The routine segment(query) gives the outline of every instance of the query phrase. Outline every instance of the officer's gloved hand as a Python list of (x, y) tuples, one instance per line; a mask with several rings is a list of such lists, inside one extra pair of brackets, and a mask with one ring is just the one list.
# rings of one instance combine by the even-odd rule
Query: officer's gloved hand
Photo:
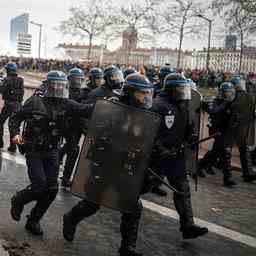
[(159, 158), (162, 160), (169, 158), (172, 154), (172, 152), (168, 149), (164, 147), (162, 147), (159, 155)]
[(13, 144), (18, 145), (24, 144), (24, 143), (23, 139), (21, 135), (15, 135), (12, 139)]

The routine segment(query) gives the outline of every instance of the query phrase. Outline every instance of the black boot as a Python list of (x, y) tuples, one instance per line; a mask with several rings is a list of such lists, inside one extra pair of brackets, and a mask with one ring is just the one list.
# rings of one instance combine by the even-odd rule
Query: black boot
[(32, 191), (28, 188), (27, 188), (16, 193), (11, 199), (11, 208), (10, 212), (12, 217), (15, 221), (19, 221), (21, 217), (22, 212), (25, 204), (26, 204), (36, 199), (37, 195), (37, 194)]
[(162, 189), (158, 186), (154, 186), (153, 188), (152, 186), (151, 193), (152, 193), (157, 195), (163, 197), (167, 195), (167, 192)]
[(243, 178), (244, 182), (251, 182), (256, 180), (256, 173), (253, 169), (252, 164), (252, 160), (251, 153), (248, 148), (249, 147), (241, 147), (239, 148), (240, 154), (240, 158), (242, 169), (243, 174)]
[(215, 173), (211, 166), (210, 166), (206, 168), (206, 173), (210, 175), (215, 175)]
[(0, 138), (0, 148), (3, 148), (4, 146), (3, 138)]
[(194, 239), (200, 236), (202, 236), (206, 234), (207, 232), (208, 234), (208, 229), (205, 227), (201, 227), (197, 225), (193, 224), (193, 225), (183, 228), (179, 229), (181, 230), (183, 235), (183, 239)]
[(119, 252), (120, 256), (142, 256), (143, 254), (137, 252), (132, 248), (128, 249), (130, 248), (123, 248), (121, 247), (118, 252)]
[(72, 242), (74, 240), (74, 236), (76, 231), (76, 226), (78, 225), (74, 224), (73, 224), (72, 220), (69, 214), (64, 214), (63, 219), (63, 236), (67, 241)]
[(70, 188), (71, 186), (71, 182), (64, 177), (62, 177), (62, 179), (61, 186), (66, 188)]
[(200, 169), (197, 171), (197, 175), (202, 178), (205, 178), (206, 176), (206, 175), (203, 170), (204, 169)]
[(224, 185), (225, 186), (230, 187), (236, 185), (237, 185), (235, 181), (230, 178), (232, 177), (224, 177), (224, 183), (223, 181)]
[(34, 235), (39, 236), (43, 235), (43, 231), (40, 225), (39, 221), (33, 220), (34, 219), (30, 216), (29, 215), (26, 223), (25, 228), (25, 229), (30, 232), (30, 233)]
[(75, 206), (71, 209), (71, 211), (63, 216), (63, 236), (67, 241), (72, 242), (76, 231), (76, 227), (78, 224), (80, 222), (85, 218), (90, 216), (94, 214), (98, 211), (99, 207), (99, 205), (84, 200), (82, 201), (81, 201)]
[(12, 144), (6, 149), (11, 153), (15, 153), (17, 149), (16, 146), (17, 145)]
[(134, 208), (133, 212), (129, 213), (123, 213), (121, 219), (120, 230), (122, 238), (121, 245), (119, 250), (119, 254), (122, 256), (139, 256), (143, 255), (135, 251), (137, 239), (140, 219), (143, 207), (141, 201), (138, 201), (137, 205)]

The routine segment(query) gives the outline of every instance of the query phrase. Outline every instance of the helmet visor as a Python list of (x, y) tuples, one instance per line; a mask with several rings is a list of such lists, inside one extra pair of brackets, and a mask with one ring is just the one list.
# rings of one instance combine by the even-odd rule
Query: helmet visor
[(60, 98), (68, 98), (69, 96), (68, 86), (68, 82), (66, 81), (47, 81), (47, 87), (45, 96), (47, 97)]
[(121, 71), (116, 71), (118, 72), (113, 73), (111, 77), (110, 76), (111, 84), (114, 85), (112, 86), (116, 88), (117, 87), (121, 87), (121, 86), (124, 82), (125, 81), (123, 75)]
[(191, 100), (191, 86), (189, 85), (180, 85), (176, 87), (176, 94), (177, 100)]
[(96, 87), (100, 86), (104, 84), (104, 79), (102, 78), (95, 78), (94, 80), (94, 84)]
[(84, 82), (84, 79), (83, 78), (73, 77), (70, 79), (70, 88), (73, 89), (77, 89), (81, 88)]
[(233, 90), (228, 90), (230, 91), (225, 91), (222, 93), (222, 97), (224, 101), (232, 102), (234, 100), (235, 96), (235, 91)]

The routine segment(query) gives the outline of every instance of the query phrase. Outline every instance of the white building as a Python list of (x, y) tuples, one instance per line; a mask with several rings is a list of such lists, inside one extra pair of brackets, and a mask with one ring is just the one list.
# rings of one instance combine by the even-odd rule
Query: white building
[[(240, 61), (240, 50), (220, 49), (213, 48), (210, 52), (210, 69), (215, 71), (220, 70), (233, 72), (237, 72), (239, 71)], [(246, 73), (251, 72), (255, 72), (256, 70), (256, 49), (245, 48), (244, 51), (242, 60), (241, 71)], [(207, 52), (208, 51), (205, 50), (201, 51), (193, 52), (193, 58), (194, 58), (193, 62), (194, 68), (203, 69), (206, 67)]]

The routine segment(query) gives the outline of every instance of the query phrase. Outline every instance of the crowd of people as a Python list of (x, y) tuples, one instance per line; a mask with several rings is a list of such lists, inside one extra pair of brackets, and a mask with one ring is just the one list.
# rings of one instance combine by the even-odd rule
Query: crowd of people
[[(20, 152), (25, 155), (30, 185), (13, 196), (11, 200), (11, 216), (16, 221), (20, 221), (25, 205), (31, 202), (36, 202), (28, 217), (25, 228), (34, 235), (43, 235), (40, 221), (55, 199), (58, 192), (59, 167), (66, 155), (61, 185), (66, 188), (71, 187), (71, 179), (80, 150), (79, 142), (82, 135), (90, 134), (86, 138), (84, 158), (78, 158), (87, 163), (78, 161), (78, 168), (73, 180), (73, 187), (81, 183), (83, 199), (63, 216), (63, 235), (66, 240), (72, 242), (75, 236), (77, 226), (82, 220), (91, 216), (99, 210), (102, 204), (120, 211), (122, 215), (120, 229), (122, 239), (119, 254), (123, 256), (142, 256), (135, 250), (143, 205), (140, 199), (140, 194), (153, 192), (163, 196), (167, 194), (160, 188), (165, 178), (173, 189), (173, 201), (179, 216), (180, 230), (184, 239), (192, 239), (205, 235), (209, 229), (194, 224), (189, 181), (187, 175), (187, 148), (198, 157), (199, 128), (196, 116), (200, 115), (201, 98), (193, 81), (187, 77), (198, 79), (205, 72), (174, 70), (168, 64), (156, 70), (151, 67), (127, 67), (109, 66), (103, 69), (99, 67), (92, 67), (88, 71), (69, 62), (70, 68), (67, 75), (63, 72), (64, 62), (59, 62), (59, 70), (49, 70), (45, 79), (32, 96), (23, 104), (24, 87), (23, 80), (17, 73), (18, 68), (25, 64), (8, 62), (5, 67), (7, 75), (3, 80), (0, 92), (5, 102), (0, 118), (0, 146), (3, 147), (3, 124), (9, 116), (10, 144), (8, 151), (15, 153), (18, 146)], [(217, 163), (217, 167), (223, 171), (223, 186), (232, 187), (237, 185), (232, 178), (231, 159), (232, 148), (235, 142), (239, 146), (243, 179), (246, 183), (256, 181), (256, 174), (252, 167), (251, 154), (255, 141), (248, 142), (249, 129), (254, 117), (256, 77), (251, 74), (246, 82), (241, 75), (233, 75), (229, 81), (223, 82), (219, 85), (218, 96), (214, 101), (206, 103), (205, 109), (210, 115), (209, 134), (215, 137), (214, 146), (199, 163), (197, 158), (190, 159), (196, 163), (191, 165), (192, 176), (196, 179), (198, 170), (201, 177), (204, 170), (208, 170)], [(196, 100), (200, 103), (196, 109), (192, 108), (191, 103)], [(113, 117), (112, 111), (125, 114)], [(23, 121), (25, 125), (22, 134), (19, 129)], [(153, 152), (150, 160), (148, 156), (145, 152)], [(87, 125), (90, 118), (94, 125)], [(144, 121), (150, 112), (150, 120)], [(87, 175), (79, 176), (79, 170)], [(151, 170), (158, 170), (157, 175)], [(101, 99), (108, 99), (108, 101), (98, 101)], [(128, 191), (133, 184), (132, 192)], [(62, 143), (64, 137), (66, 143)]]
[[(22, 58), (16, 57), (0, 56), (0, 69), (6, 65), (10, 60), (16, 63), (19, 69), (27, 71), (31, 71), (48, 72), (51, 70), (61, 70), (67, 73), (73, 67), (78, 67), (82, 69), (87, 73), (92, 67), (98, 67), (103, 69), (109, 65), (113, 64), (123, 70), (124, 70), (132, 65), (116, 63), (106, 63), (103, 65), (98, 64), (100, 63), (76, 62), (69, 60), (42, 59), (32, 58)], [(200, 87), (219, 87), (222, 82), (228, 81), (232, 77), (233, 73), (228, 71), (214, 71), (203, 69), (179, 69), (178, 71), (184, 73), (186, 77), (190, 78)], [(161, 67), (152, 65), (141, 65), (133, 67), (137, 70), (141, 70), (139, 71), (149, 77), (155, 76), (153, 75), (158, 74)]]

